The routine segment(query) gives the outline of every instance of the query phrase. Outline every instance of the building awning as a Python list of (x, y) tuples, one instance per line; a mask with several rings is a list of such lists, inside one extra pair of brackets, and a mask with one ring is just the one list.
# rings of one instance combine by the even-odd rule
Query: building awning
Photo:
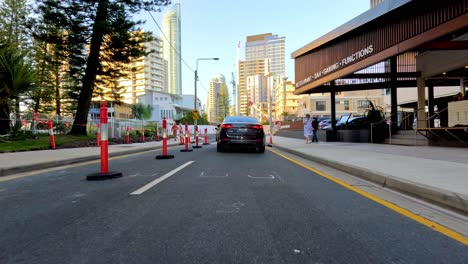
[[(410, 0), (395, 0), (385, 1), (327, 34), (292, 53), (292, 57), (295, 61), (295, 75), (296, 85), (295, 94), (321, 93), (333, 91), (344, 91), (378, 89), (391, 87), (391, 74), (387, 60), (393, 57), (406, 53), (413, 57), (422, 52), (436, 50), (468, 50), (468, 41), (454, 39), (468, 32), (468, 0), (438, 1)], [(416, 70), (416, 65), (409, 65), (403, 68), (405, 58), (398, 57), (398, 70), (394, 72), (397, 82), (397, 87), (416, 87), (416, 78), (421, 76)], [(441, 85), (448, 86), (453, 84), (453, 80), (448, 79)]]

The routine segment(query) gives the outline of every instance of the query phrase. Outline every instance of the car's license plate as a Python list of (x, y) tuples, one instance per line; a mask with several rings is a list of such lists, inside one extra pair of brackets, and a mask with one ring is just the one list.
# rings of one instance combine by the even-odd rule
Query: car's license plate
[(238, 132), (247, 132), (247, 129), (245, 128), (240, 128), (239, 127)]

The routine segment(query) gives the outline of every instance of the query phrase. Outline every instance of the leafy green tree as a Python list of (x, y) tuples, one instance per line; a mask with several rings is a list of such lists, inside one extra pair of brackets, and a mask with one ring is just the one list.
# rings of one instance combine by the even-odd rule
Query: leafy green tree
[(10, 121), (9, 121), (11, 109), (10, 103), (12, 98), (16, 97), (18, 95), (34, 88), (36, 79), (30, 63), (26, 61), (23, 53), (19, 52), (17, 48), (8, 45), (0, 46), (0, 134), (4, 134), (8, 133), (10, 126)]
[[(58, 24), (66, 34), (66, 40), (62, 50), (68, 57), (68, 74), (75, 83), (71, 83), (69, 93), (71, 98), (77, 100), (75, 120), (70, 134), (86, 134), (86, 126), (88, 113), (96, 84), (97, 76), (107, 76), (111, 78), (115, 71), (120, 71), (119, 66), (129, 62), (133, 59), (146, 55), (143, 43), (151, 40), (150, 32), (145, 32), (135, 38), (133, 34), (144, 21), (132, 21), (132, 15), (144, 10), (153, 11), (161, 6), (169, 4), (170, 0), (44, 0), (39, 4), (38, 12), (43, 19)], [(56, 44), (58, 39), (45, 34), (37, 36), (48, 43)]]
[(154, 108), (150, 105), (146, 105), (146, 106), (140, 103), (134, 105), (132, 105), (131, 109), (133, 117), (134, 115), (136, 119), (143, 120), (147, 120), (151, 118), (151, 115)]
[[(25, 51), (28, 50), (28, 41), (29, 37), (27, 34), (27, 17), (29, 13), (29, 9), (27, 5), (27, 0), (3, 0), (0, 4), (0, 25), (2, 25), (0, 28), (0, 43), (3, 43), (14, 48), (21, 48)], [(16, 113), (17, 119), (20, 119), (20, 98), (21, 94), (17, 93), (19, 94), (15, 94), (10, 98), (15, 100), (15, 107), (13, 108)]]
[[(186, 111), (188, 112), (185, 112), (183, 117), (179, 120), (181, 124), (185, 124), (186, 121), (189, 124), (194, 124), (193, 113), (190, 111)], [(208, 117), (206, 113), (201, 114), (203, 115), (199, 115), (197, 122), (198, 125), (207, 125), (209, 124), (208, 119)]]

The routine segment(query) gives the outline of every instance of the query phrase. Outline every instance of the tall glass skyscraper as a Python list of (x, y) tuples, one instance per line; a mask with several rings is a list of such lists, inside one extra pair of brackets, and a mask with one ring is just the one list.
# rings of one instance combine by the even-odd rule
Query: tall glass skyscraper
[(182, 82), (181, 55), (181, 31), (180, 8), (180, 4), (174, 4), (170, 9), (166, 11), (163, 17), (162, 30), (167, 39), (164, 39), (164, 58), (167, 62), (168, 65), (167, 70), (167, 92), (171, 94), (182, 96)]

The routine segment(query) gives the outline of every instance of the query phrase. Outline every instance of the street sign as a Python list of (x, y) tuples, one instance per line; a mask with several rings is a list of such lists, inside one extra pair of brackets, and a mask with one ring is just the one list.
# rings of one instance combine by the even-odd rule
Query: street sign
[(198, 120), (199, 118), (198, 114), (199, 114), (198, 110), (193, 110), (192, 112), (193, 116), (193, 120)]

